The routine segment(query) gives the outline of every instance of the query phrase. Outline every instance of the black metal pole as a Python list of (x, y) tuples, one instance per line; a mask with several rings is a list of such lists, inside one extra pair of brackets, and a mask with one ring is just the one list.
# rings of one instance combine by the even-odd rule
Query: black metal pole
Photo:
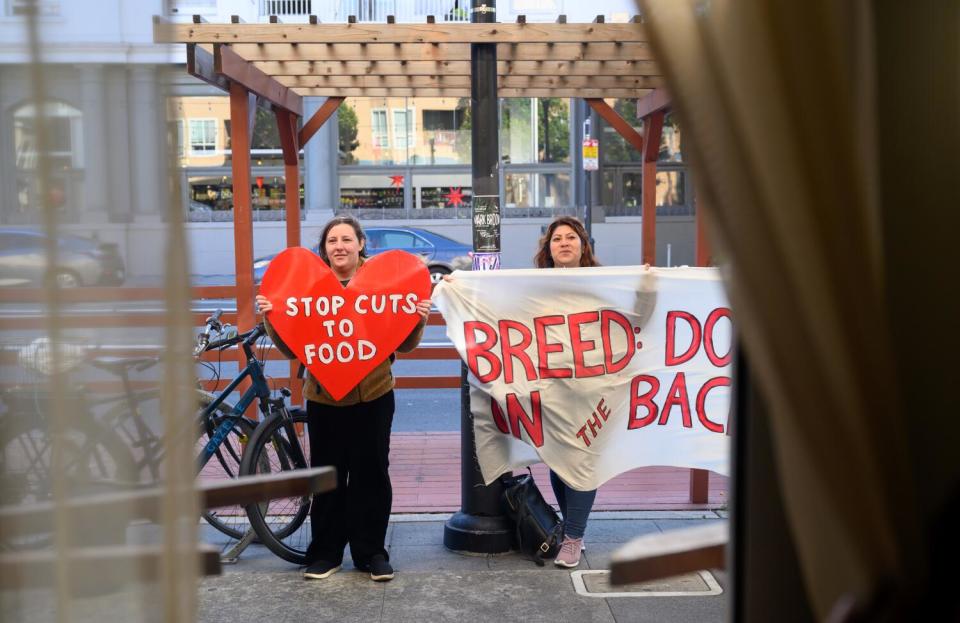
[[(491, 270), (500, 268), (499, 145), (496, 44), (471, 44), (471, 119), (472, 155), (474, 270)], [(508, 519), (502, 514), (501, 505), (502, 486), (497, 482), (485, 487), (477, 461), (466, 366), (461, 367), (461, 510), (446, 522), (444, 530), (444, 545), (450, 550), (466, 553), (501, 553), (511, 550), (512, 528)], [(471, 21), (475, 23), (491, 23), (496, 21), (496, 0), (472, 0)]]

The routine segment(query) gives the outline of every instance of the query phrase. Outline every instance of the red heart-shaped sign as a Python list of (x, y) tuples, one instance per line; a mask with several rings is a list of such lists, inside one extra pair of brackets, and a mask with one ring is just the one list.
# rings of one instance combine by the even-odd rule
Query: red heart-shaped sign
[(283, 251), (272, 260), (262, 280), (260, 293), (271, 301), (273, 308), (268, 314), (269, 321), (283, 341), (334, 399), (339, 400), (355, 387), (367, 374), (392, 354), (415, 327), (420, 318), (416, 311), (416, 302), (430, 297), (431, 286), (429, 273), (422, 260), (407, 252), (392, 250), (365, 261), (345, 288), (323, 259), (306, 248), (293, 247)]

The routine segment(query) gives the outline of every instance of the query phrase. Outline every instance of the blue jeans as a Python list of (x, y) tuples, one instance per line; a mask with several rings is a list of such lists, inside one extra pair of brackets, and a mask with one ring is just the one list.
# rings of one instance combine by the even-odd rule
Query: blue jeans
[(568, 485), (554, 472), (550, 469), (550, 481), (564, 520), (564, 536), (576, 539), (583, 538), (585, 531), (588, 517), (594, 502), (597, 490), (583, 491), (576, 490)]

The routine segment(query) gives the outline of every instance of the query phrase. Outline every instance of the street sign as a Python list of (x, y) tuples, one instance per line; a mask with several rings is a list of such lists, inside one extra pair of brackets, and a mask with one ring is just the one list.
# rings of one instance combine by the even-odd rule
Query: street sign
[(599, 169), (599, 150), (598, 145), (599, 143), (597, 139), (585, 138), (582, 143), (582, 151), (583, 169), (586, 171), (594, 171)]

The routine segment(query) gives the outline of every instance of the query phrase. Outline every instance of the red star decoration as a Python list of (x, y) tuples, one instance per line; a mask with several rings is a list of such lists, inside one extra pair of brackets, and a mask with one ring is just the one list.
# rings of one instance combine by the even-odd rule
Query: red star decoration
[(449, 193), (442, 195), (448, 205), (455, 207), (460, 207), (464, 202), (461, 187), (451, 188)]
[(396, 175), (394, 176), (390, 176), (391, 182), (391, 186), (395, 188), (402, 188), (404, 184), (404, 175)]

